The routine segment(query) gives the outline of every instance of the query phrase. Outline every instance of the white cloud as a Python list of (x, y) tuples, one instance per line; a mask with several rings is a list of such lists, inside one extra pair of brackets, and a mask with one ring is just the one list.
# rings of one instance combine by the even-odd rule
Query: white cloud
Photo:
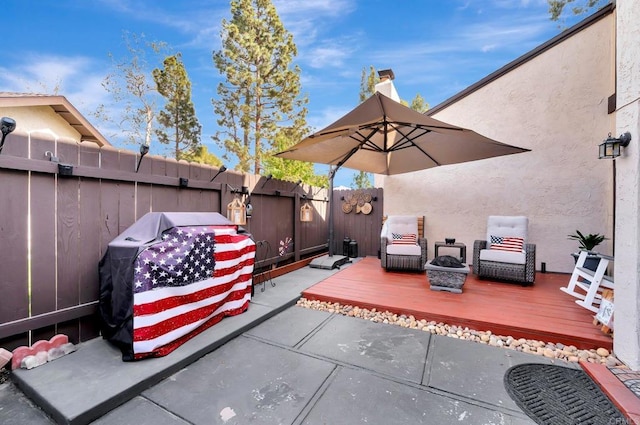
[(334, 67), (340, 67), (349, 56), (349, 52), (338, 47), (319, 47), (311, 50), (309, 57), (307, 59), (310, 66), (315, 68)]
[(308, 115), (307, 120), (308, 124), (312, 127), (314, 132), (320, 130), (336, 121), (350, 111), (353, 107), (336, 107), (332, 106), (332, 107), (321, 109), (323, 110), (317, 110), (312, 112)]

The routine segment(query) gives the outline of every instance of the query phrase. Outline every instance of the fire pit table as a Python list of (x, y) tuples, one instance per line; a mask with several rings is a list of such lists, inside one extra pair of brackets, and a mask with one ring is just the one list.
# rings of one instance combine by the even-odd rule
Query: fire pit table
[(444, 291), (455, 293), (462, 293), (462, 288), (466, 279), (466, 277), (470, 270), (468, 265), (464, 264), (464, 267), (445, 267), (433, 265), (429, 262), (425, 264), (427, 279), (429, 281), (431, 290)]

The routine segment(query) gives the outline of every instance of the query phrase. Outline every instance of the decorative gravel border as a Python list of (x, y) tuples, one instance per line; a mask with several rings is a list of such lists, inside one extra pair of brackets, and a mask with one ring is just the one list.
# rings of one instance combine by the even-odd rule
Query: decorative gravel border
[(403, 327), (425, 331), (434, 334), (455, 338), (542, 356), (574, 363), (581, 361), (603, 364), (609, 367), (627, 368), (624, 364), (605, 348), (585, 350), (580, 350), (573, 346), (565, 346), (564, 344), (539, 341), (522, 338), (518, 339), (510, 336), (495, 335), (490, 331), (480, 331), (433, 321), (417, 320), (414, 316), (398, 315), (388, 311), (382, 312), (375, 309), (370, 310), (356, 306), (344, 305), (338, 303), (324, 302), (302, 298), (296, 304), (301, 307), (340, 314), (350, 317), (357, 317), (375, 322), (395, 325)]

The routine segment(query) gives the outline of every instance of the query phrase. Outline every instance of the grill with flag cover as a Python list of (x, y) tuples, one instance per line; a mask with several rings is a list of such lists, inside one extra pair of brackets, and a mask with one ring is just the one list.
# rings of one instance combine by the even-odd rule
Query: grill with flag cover
[(120, 347), (125, 361), (168, 354), (189, 339), (228, 316), (242, 313), (247, 309), (250, 300), (255, 251), (255, 244), (247, 234), (239, 233), (236, 226), (217, 213), (150, 213), (137, 222), (111, 243), (100, 265), (101, 286), (100, 307), (104, 337)]

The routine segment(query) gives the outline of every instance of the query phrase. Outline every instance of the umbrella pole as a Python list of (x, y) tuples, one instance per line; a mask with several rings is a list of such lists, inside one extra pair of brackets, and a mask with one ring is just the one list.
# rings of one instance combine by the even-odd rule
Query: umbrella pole
[(350, 151), (336, 166), (330, 165), (329, 178), (329, 201), (328, 205), (329, 236), (329, 240), (328, 255), (314, 259), (309, 265), (310, 267), (314, 268), (333, 269), (349, 262), (349, 257), (341, 255), (333, 255), (333, 244), (334, 233), (333, 224), (334, 220), (333, 213), (333, 184), (335, 175), (339, 168), (361, 147), (357, 146)]
[(334, 170), (334, 166), (330, 166), (329, 181), (329, 212), (328, 210), (329, 218), (329, 242), (328, 253), (329, 257), (333, 257), (334, 251), (334, 226), (333, 203), (333, 193), (334, 179), (337, 168)]
[(313, 259), (309, 265), (312, 268), (331, 269), (338, 268), (348, 262), (349, 262), (349, 258), (347, 256), (339, 255), (334, 255), (334, 231), (333, 226), (334, 222), (333, 211), (333, 184), (336, 171), (340, 168), (340, 164), (336, 166), (330, 166), (329, 179), (328, 217), (329, 233), (329, 238), (328, 255), (323, 256)]

